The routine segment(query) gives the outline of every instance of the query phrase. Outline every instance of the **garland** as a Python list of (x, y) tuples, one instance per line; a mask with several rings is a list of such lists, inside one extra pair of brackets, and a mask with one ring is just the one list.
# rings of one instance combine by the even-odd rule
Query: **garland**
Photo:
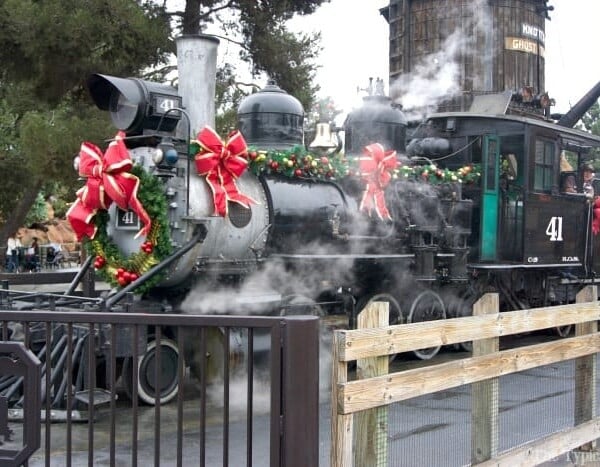
[[(148, 271), (171, 253), (171, 244), (168, 225), (167, 212), (167, 205), (162, 184), (157, 178), (138, 166), (134, 166), (130, 172), (140, 179), (138, 198), (151, 219), (151, 228), (139, 251), (125, 257), (109, 236), (106, 228), (110, 218), (107, 210), (99, 210), (94, 217), (94, 223), (97, 229), (95, 237), (91, 241), (87, 236), (84, 244), (89, 255), (95, 256), (94, 267), (101, 278), (115, 287), (123, 287), (132, 282)], [(160, 273), (137, 288), (136, 293), (143, 294), (156, 285), (163, 278)]]
[[(302, 146), (295, 146), (287, 151), (267, 151), (250, 149), (248, 153), (250, 161), (250, 169), (255, 175), (266, 174), (275, 174), (293, 178), (309, 179), (338, 180), (346, 177), (359, 176), (358, 158), (349, 159), (339, 154), (328, 156), (318, 156), (311, 154)], [(480, 164), (468, 164), (456, 170), (440, 168), (433, 164), (418, 166), (400, 165), (389, 172), (393, 179), (409, 179), (423, 181), (433, 184), (449, 183), (476, 184), (481, 176)]]

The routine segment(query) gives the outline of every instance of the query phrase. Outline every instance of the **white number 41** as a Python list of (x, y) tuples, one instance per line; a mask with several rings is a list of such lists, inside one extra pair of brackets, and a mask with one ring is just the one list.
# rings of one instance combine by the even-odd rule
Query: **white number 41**
[(553, 216), (550, 220), (545, 233), (550, 237), (550, 241), (563, 241), (562, 233), (563, 219), (561, 216)]

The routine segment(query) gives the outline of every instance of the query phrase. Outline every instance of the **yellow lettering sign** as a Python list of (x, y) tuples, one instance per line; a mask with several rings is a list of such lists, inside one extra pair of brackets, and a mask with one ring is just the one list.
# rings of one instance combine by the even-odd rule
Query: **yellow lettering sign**
[(538, 54), (543, 57), (544, 55), (544, 48), (540, 45), (533, 41), (527, 39), (511, 37), (505, 37), (505, 49), (509, 50), (518, 51), (529, 53), (536, 55)]

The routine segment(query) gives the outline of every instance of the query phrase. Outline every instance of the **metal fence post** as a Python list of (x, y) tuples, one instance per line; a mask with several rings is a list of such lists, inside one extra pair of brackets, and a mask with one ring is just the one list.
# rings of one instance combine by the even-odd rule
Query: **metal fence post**
[(281, 467), (295, 467), (318, 466), (319, 460), (319, 318), (314, 316), (292, 316), (285, 318), (285, 324), (282, 334), (282, 406), (281, 459)]

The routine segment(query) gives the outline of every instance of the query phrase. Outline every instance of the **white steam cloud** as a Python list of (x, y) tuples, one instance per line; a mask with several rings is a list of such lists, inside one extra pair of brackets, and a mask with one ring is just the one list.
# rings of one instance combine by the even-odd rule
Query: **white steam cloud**
[[(473, 45), (485, 34), (491, 30), (490, 20), (485, 0), (477, 0), (467, 7), (471, 16), (469, 24), (463, 23), (463, 27), (452, 32), (444, 41), (439, 51), (427, 55), (420, 63), (416, 64), (411, 72), (401, 76), (394, 82), (390, 84), (390, 95), (395, 96), (395, 102), (402, 105), (403, 109), (409, 118), (415, 118), (427, 113), (443, 102), (461, 94), (461, 54), (472, 53)], [(454, 15), (463, 19), (469, 16), (463, 15)], [(493, 58), (487, 56), (482, 59), (488, 61)]]

